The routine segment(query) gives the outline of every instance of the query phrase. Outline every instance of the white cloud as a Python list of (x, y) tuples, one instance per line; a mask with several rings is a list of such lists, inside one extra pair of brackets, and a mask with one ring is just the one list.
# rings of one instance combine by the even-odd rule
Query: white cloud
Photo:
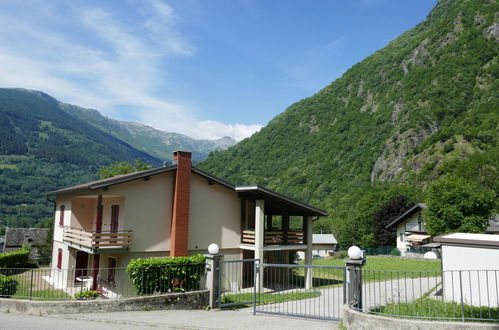
[[(131, 24), (124, 19), (107, 10), (83, 5), (67, 7), (61, 5), (50, 7), (53, 3), (41, 1), (15, 2), (13, 8), (0, 3), (0, 87), (18, 87), (41, 90), (65, 102), (96, 109), (113, 118), (138, 121), (164, 130), (177, 132), (200, 138), (217, 138), (226, 135), (241, 139), (250, 135), (262, 125), (227, 124), (201, 119), (200, 112), (164, 95), (165, 86), (175, 83), (174, 79), (166, 79), (168, 56), (194, 56), (194, 47), (189, 44), (176, 27), (179, 20), (170, 6), (160, 0), (138, 1), (140, 24)], [(39, 6), (45, 7), (43, 11), (35, 12)]]

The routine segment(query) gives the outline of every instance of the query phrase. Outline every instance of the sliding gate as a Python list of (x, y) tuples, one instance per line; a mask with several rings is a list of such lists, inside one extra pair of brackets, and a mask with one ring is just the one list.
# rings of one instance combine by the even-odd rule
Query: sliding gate
[(306, 318), (330, 320), (340, 320), (345, 302), (345, 287), (346, 267), (309, 265), (275, 264), (260, 264), (257, 259), (246, 259), (244, 260), (221, 261), (220, 265), (219, 290), (219, 306), (223, 308), (235, 306), (253, 308), (254, 313), (259, 313), (292, 316)]

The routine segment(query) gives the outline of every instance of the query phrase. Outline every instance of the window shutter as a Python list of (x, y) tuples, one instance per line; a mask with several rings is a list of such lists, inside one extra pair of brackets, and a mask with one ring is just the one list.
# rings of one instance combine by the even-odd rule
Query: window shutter
[(58, 251), (57, 265), (57, 269), (61, 269), (62, 265), (62, 260), (63, 252), (62, 248), (59, 248)]
[(65, 205), (61, 205), (60, 207), (60, 211), (59, 224), (60, 226), (64, 226), (64, 217), (65, 209)]

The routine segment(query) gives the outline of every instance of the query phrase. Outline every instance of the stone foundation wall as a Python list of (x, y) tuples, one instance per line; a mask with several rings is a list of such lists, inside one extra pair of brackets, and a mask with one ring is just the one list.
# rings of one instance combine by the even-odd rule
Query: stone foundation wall
[(119, 299), (74, 300), (68, 301), (34, 301), (4, 298), (0, 298), (0, 312), (5, 312), (20, 313), (36, 315), (87, 313), (125, 311), (156, 310), (181, 309), (201, 309), (209, 305), (209, 291), (205, 290), (183, 293), (175, 293), (149, 296)]

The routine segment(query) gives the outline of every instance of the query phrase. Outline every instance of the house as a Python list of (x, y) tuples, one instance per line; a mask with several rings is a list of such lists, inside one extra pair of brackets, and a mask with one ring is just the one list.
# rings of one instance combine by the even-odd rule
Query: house
[(35, 246), (46, 243), (48, 232), (49, 234), (49, 229), (45, 228), (6, 228), (5, 237), (3, 244), (3, 248), (2, 252), (6, 253), (16, 251), (24, 245), (34, 246), (32, 250), (30, 255), (32, 259), (36, 259), (38, 256), (38, 252)]
[(464, 304), (468, 305), (479, 306), (497, 307), (499, 303), (499, 289), (498, 285), (499, 271), (499, 235), (487, 234), (459, 233), (453, 233), (434, 237), (434, 241), (441, 244), (443, 281), (443, 292), (445, 300), (460, 302), (462, 297)]
[[(66, 188), (48, 193), (49, 197), (55, 198), (56, 207), (54, 229), (52, 267), (58, 282), (69, 286), (79, 277), (86, 276), (96, 280), (92, 282), (92, 288), (104, 287), (108, 290), (117, 290), (119, 279), (113, 278), (116, 268), (125, 267), (132, 258), (147, 257), (183, 256), (207, 252), (208, 244), (217, 243), (225, 260), (258, 258), (262, 261), (288, 263), (288, 251), (304, 251), (306, 263), (311, 263), (312, 253), (312, 222), (321, 216), (326, 216), (326, 212), (260, 186), (235, 186), (191, 165), (191, 152), (177, 151), (173, 153), (174, 165), (123, 175)], [(245, 276), (253, 276), (253, 272), (243, 272)]]
[(397, 243), (397, 247), (403, 256), (411, 250), (411, 247), (419, 247), (429, 242), (431, 236), (426, 233), (422, 217), (422, 211), (426, 208), (425, 204), (417, 203), (391, 222), (385, 227), (387, 229), (396, 227)]
[[(313, 256), (325, 257), (333, 253), (338, 243), (334, 235), (332, 234), (312, 234), (312, 250)], [(301, 260), (305, 258), (304, 252), (299, 252), (298, 254)]]

